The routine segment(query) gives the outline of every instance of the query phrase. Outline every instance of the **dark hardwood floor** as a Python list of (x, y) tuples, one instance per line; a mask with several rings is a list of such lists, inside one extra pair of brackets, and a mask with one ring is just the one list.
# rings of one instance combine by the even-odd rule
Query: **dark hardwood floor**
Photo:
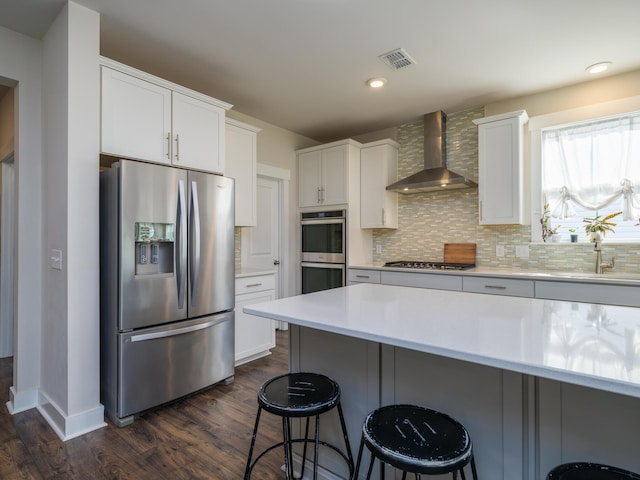
[[(236, 368), (234, 384), (214, 387), (143, 415), (128, 427), (118, 428), (109, 421), (106, 427), (63, 443), (35, 409), (11, 416), (4, 407), (12, 381), (12, 359), (0, 359), (0, 396), (4, 404), (0, 407), (0, 479), (229, 479), (242, 479), (257, 408), (256, 394), (261, 384), (269, 378), (286, 372), (288, 368), (287, 332), (277, 331), (277, 346), (271, 355)], [(252, 478), (258, 480), (281, 479), (282, 449), (275, 449), (264, 457), (254, 470)], [(279, 419), (265, 413), (262, 418), (256, 449), (262, 450), (265, 446), (280, 440), (281, 430)]]

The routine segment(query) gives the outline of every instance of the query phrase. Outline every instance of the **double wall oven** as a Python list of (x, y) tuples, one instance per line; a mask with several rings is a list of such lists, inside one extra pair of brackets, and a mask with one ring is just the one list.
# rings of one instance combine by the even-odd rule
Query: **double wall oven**
[(346, 210), (331, 210), (333, 211), (309, 212), (301, 212), (301, 290), (303, 294), (333, 288), (345, 286), (346, 238)]

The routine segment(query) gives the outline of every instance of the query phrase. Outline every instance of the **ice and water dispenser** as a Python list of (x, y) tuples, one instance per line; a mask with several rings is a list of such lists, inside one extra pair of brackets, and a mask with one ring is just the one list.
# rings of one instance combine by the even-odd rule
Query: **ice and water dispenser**
[(173, 274), (174, 270), (174, 255), (175, 225), (173, 224), (142, 222), (136, 222), (135, 235), (135, 275), (150, 275)]

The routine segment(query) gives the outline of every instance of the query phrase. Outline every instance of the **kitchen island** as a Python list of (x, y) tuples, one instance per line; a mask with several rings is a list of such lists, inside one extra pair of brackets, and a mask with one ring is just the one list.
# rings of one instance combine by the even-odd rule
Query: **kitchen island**
[[(640, 429), (640, 312), (638, 308), (370, 284), (361, 284), (244, 307), (246, 313), (290, 323), (290, 367), (292, 371), (314, 370), (332, 376), (340, 383), (351, 443), (357, 452), (362, 421), (369, 411), (381, 405), (406, 402), (420, 404), (446, 412), (464, 423), (472, 436), (480, 477), (493, 480), (542, 479), (553, 466), (566, 461), (592, 461), (612, 464), (635, 471), (640, 470), (635, 438)], [(346, 478), (343, 466), (328, 455), (321, 461), (328, 470)]]

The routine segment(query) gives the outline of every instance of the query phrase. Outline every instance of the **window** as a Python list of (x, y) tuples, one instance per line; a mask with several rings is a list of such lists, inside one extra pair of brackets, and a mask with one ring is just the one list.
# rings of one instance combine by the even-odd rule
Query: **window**
[(542, 128), (540, 132), (540, 156), (542, 205), (548, 203), (551, 214), (551, 227), (561, 226), (558, 231), (567, 241), (571, 227), (577, 230), (579, 241), (590, 241), (585, 234), (583, 218), (606, 215), (620, 211), (624, 213), (611, 220), (616, 223), (615, 234), (607, 236), (607, 241), (640, 241), (640, 219), (640, 112), (591, 119), (577, 123)]

